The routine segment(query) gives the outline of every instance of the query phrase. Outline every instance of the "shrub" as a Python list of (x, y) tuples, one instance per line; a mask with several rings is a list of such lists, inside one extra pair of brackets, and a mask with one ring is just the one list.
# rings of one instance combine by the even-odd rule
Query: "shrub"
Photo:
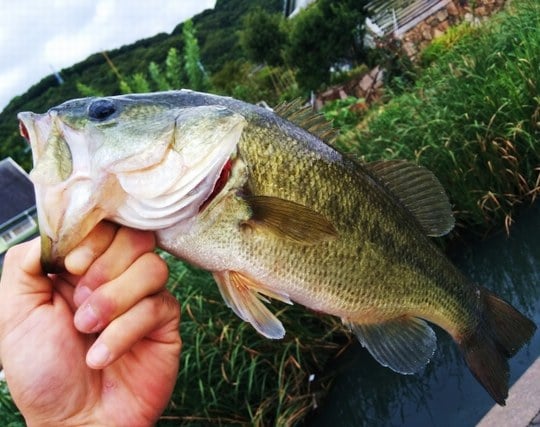
[(503, 223), (509, 228), (516, 204), (532, 199), (539, 193), (540, 153), (539, 129), (540, 105), (540, 3), (530, 0), (515, 1), (509, 11), (500, 14), (483, 26), (464, 33), (463, 37), (453, 43), (453, 48), (441, 54), (417, 81), (414, 91), (396, 97), (371, 115), (361, 129), (343, 136), (339, 142), (341, 146), (371, 160), (383, 158), (403, 158), (416, 161), (433, 170), (447, 190), (455, 206), (458, 224), (472, 228), (484, 228)]

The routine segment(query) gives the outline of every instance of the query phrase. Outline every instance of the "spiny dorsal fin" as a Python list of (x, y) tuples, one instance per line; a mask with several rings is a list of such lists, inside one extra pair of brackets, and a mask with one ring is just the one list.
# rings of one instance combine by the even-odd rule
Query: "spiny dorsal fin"
[(312, 106), (308, 104), (307, 105), (300, 99), (298, 98), (292, 101), (282, 103), (274, 108), (274, 112), (283, 118), (306, 130), (329, 144), (333, 143), (339, 133), (337, 129), (334, 128), (332, 123), (324, 117), (323, 113), (318, 113), (314, 111)]
[(253, 228), (257, 228), (266, 230), (280, 237), (306, 245), (311, 245), (335, 238), (337, 236), (337, 232), (332, 224), (322, 215), (305, 206), (294, 202), (279, 198), (267, 196), (245, 196), (244, 198), (252, 210), (252, 216), (245, 224)]
[(360, 324), (349, 321), (344, 321), (351, 329), (361, 343), (381, 365), (386, 366), (401, 374), (412, 374), (418, 371), (429, 362), (436, 348), (436, 336), (432, 328), (422, 319), (411, 317), (400, 317), (383, 323), (373, 324)]
[(446, 234), (454, 227), (454, 221), (449, 200), (441, 184), (432, 172), (425, 168), (409, 162), (396, 160), (372, 162), (364, 166), (385, 184), (388, 188), (416, 218), (429, 236), (441, 236)]

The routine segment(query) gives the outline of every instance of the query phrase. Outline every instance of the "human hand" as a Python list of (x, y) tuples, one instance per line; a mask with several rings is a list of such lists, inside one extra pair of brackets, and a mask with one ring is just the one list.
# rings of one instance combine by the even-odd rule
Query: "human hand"
[(155, 241), (152, 233), (138, 231), (101, 222), (84, 241), (67, 256), (65, 262), (68, 274), (44, 275), (40, 265), (40, 244), (38, 239), (13, 247), (6, 255), (0, 285), (0, 357), (12, 397), (29, 425), (85, 425), (144, 426), (155, 422), (167, 404), (176, 381), (181, 343), (178, 331), (179, 307), (173, 296), (164, 289), (168, 271), (165, 262), (153, 252)]

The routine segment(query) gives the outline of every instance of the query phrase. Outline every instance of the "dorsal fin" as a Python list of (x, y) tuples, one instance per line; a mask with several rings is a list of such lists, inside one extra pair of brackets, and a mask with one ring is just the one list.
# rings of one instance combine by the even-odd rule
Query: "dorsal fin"
[(434, 174), (427, 169), (410, 162), (396, 160), (372, 162), (364, 166), (383, 182), (386, 186), (418, 220), (429, 236), (441, 236), (446, 234), (454, 227), (454, 221), (449, 200), (442, 186)]
[(283, 118), (306, 130), (329, 144), (332, 144), (336, 138), (339, 132), (334, 127), (331, 121), (327, 120), (323, 114), (314, 111), (312, 106), (308, 104), (307, 105), (299, 98), (289, 102), (283, 102), (274, 108), (274, 112)]

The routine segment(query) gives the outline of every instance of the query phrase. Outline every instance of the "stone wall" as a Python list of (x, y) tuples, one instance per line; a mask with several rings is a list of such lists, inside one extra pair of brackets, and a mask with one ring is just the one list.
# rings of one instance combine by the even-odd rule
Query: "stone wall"
[[(486, 19), (494, 13), (501, 10), (507, 0), (450, 0), (447, 5), (422, 21), (402, 36), (403, 48), (409, 57), (414, 60), (419, 52), (437, 37), (442, 35), (449, 27), (464, 22), (479, 23)], [(316, 110), (320, 109), (326, 102), (338, 99), (344, 99), (349, 96), (359, 97), (359, 103), (350, 107), (361, 112), (366, 109), (368, 105), (380, 98), (383, 82), (384, 70), (378, 66), (372, 70), (341, 85), (334, 86), (316, 95), (313, 103)]]
[(384, 71), (378, 66), (370, 71), (341, 85), (334, 86), (329, 88), (325, 91), (316, 95), (314, 102), (314, 107), (317, 111), (321, 109), (323, 105), (327, 102), (340, 99), (344, 99), (350, 96), (354, 96), (360, 99), (358, 103), (352, 107), (360, 112), (367, 109), (367, 105), (379, 98), (383, 82)]
[(443, 34), (449, 27), (457, 24), (463, 21), (474, 23), (478, 23), (486, 19), (494, 13), (500, 10), (504, 5), (506, 0), (451, 0), (447, 5), (415, 26), (414, 28), (403, 35), (402, 39), (404, 48), (409, 57), (414, 59), (420, 51), (434, 39)]

